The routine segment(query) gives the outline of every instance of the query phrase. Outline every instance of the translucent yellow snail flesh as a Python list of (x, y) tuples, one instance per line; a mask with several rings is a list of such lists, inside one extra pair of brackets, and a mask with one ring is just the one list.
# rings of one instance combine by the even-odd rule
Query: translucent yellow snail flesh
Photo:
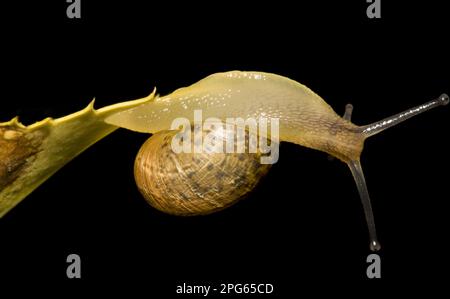
[[(435, 107), (448, 104), (448, 96), (444, 94), (436, 99), (375, 123), (364, 126), (358, 126), (350, 122), (352, 107), (348, 104), (344, 118), (338, 116), (326, 102), (304, 85), (284, 77), (268, 73), (231, 71), (230, 72), (214, 74), (188, 87), (179, 89), (169, 95), (128, 110), (122, 111), (106, 118), (107, 123), (140, 132), (154, 133), (168, 129), (175, 118), (182, 117), (193, 120), (194, 110), (202, 110), (204, 119), (213, 117), (225, 120), (229, 118), (256, 118), (263, 117), (279, 119), (279, 137), (281, 141), (286, 141), (323, 151), (340, 159), (348, 165), (354, 177), (362, 202), (369, 231), (371, 250), (379, 250), (380, 246), (377, 239), (375, 225), (369, 196), (360, 162), (360, 157), (365, 139), (420, 113)], [(160, 208), (161, 202), (173, 200), (169, 196), (165, 197), (158, 188), (158, 183), (150, 181), (164, 178), (164, 192), (180, 194), (179, 185), (184, 180), (191, 180), (182, 170), (173, 169), (176, 160), (182, 161), (191, 160), (169, 154), (168, 146), (160, 146), (166, 144), (163, 136), (157, 135), (149, 140), (140, 151), (135, 168), (137, 182), (141, 191), (153, 205)], [(201, 168), (201, 176), (208, 177), (205, 185), (198, 189), (207, 193), (210, 180), (215, 174), (207, 168)], [(164, 155), (168, 154), (174, 165), (166, 167)], [(189, 199), (184, 201), (181, 197), (176, 203), (189, 205)], [(198, 208), (198, 215), (207, 212), (204, 207)], [(237, 194), (235, 200), (239, 199), (242, 194)], [(240, 171), (239, 165), (234, 171)], [(166, 206), (162, 210), (168, 210)], [(169, 212), (173, 212), (171, 206)]]

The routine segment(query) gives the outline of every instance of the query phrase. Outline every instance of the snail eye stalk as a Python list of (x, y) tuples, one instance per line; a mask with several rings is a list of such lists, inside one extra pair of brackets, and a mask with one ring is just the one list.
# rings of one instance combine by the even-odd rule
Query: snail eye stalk
[(365, 217), (367, 224), (369, 232), (370, 243), (370, 247), (371, 251), (377, 251), (381, 249), (380, 243), (378, 242), (373, 212), (369, 194), (363, 171), (359, 160), (347, 162), (355, 181), (360, 196), (364, 211)]
[[(402, 112), (368, 125), (360, 127), (361, 132), (365, 138), (375, 135), (412, 117), (434, 108), (448, 104), (450, 100), (447, 94), (442, 94), (440, 97), (418, 106), (409, 109)], [(347, 162), (355, 181), (363, 207), (369, 233), (370, 243), (370, 249), (373, 251), (378, 251), (381, 247), (377, 239), (374, 217), (371, 203), (363, 171), (359, 159)], [(346, 108), (346, 112), (343, 118), (347, 119), (351, 113)]]
[(418, 115), (429, 110), (440, 106), (444, 106), (448, 104), (450, 100), (447, 94), (442, 94), (441, 96), (435, 99), (423, 104), (409, 109), (402, 112), (389, 117), (368, 125), (361, 127), (363, 134), (367, 137), (369, 137), (377, 134), (410, 118)]

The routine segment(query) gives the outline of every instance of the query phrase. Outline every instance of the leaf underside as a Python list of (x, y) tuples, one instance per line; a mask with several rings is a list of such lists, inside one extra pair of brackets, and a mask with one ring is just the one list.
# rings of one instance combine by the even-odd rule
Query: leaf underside
[(17, 117), (8, 122), (0, 123), (0, 218), (9, 211), (41, 184), (62, 167), (93, 144), (114, 131), (119, 127), (104, 122), (105, 118), (115, 113), (135, 107), (152, 101), (155, 97), (155, 91), (147, 97), (137, 100), (120, 103), (95, 110), (93, 101), (83, 110), (58, 119), (47, 118), (29, 126), (24, 126), (19, 122)]

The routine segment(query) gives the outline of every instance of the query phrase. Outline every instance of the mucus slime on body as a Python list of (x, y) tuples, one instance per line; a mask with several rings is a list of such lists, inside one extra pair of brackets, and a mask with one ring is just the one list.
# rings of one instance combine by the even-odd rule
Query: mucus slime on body
[[(448, 96), (444, 94), (434, 100), (367, 126), (358, 126), (350, 122), (352, 107), (348, 105), (344, 117), (339, 117), (324, 100), (305, 86), (288, 78), (268, 73), (231, 71), (212, 75), (188, 87), (179, 89), (167, 96), (159, 97), (150, 96), (144, 99), (108, 106), (97, 111), (92, 108), (39, 126), (33, 125), (29, 127), (18, 126), (11, 122), (0, 124), (0, 134), (3, 127), (11, 131), (15, 126), (20, 134), (22, 143), (35, 140), (35, 135), (40, 132), (44, 135), (42, 146), (35, 142), (29, 151), (16, 154), (20, 158), (26, 154), (27, 163), (18, 164), (18, 158), (12, 160), (17, 146), (10, 146), (11, 150), (1, 153), (15, 163), (20, 172), (3, 174), (0, 162), (0, 179), (6, 177), (6, 188), (0, 183), (0, 217), (16, 204), (47, 178), (83, 150), (118, 127), (153, 134), (140, 150), (135, 163), (135, 177), (139, 189), (149, 203), (162, 211), (178, 215), (191, 215), (206, 214), (225, 208), (246, 195), (267, 171), (269, 167), (258, 164), (260, 153), (250, 154), (174, 154), (167, 145), (177, 131), (169, 131), (173, 119), (183, 117), (192, 120), (195, 110), (202, 110), (203, 118), (215, 117), (224, 120), (228, 118), (255, 118), (262, 117), (279, 119), (279, 139), (322, 151), (336, 157), (348, 165), (352, 173), (360, 195), (369, 231), (371, 250), (379, 250), (371, 204), (360, 162), (360, 157), (365, 139), (420, 113), (449, 102)], [(77, 148), (79, 141), (65, 144), (62, 152), (51, 149), (65, 137), (83, 140), (83, 147)], [(35, 173), (30, 177), (20, 177), (31, 167)], [(60, 156), (60, 161), (53, 162), (47, 155)], [(0, 143), (10, 144), (8, 139), (2, 140), (0, 135)], [(18, 192), (24, 185), (27, 192)], [(49, 168), (48, 163), (57, 163)]]

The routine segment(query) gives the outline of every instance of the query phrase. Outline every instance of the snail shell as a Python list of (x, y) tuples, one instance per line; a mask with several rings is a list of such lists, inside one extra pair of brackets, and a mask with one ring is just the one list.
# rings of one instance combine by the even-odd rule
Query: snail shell
[[(248, 153), (247, 148), (245, 153), (219, 153), (204, 149), (201, 153), (175, 153), (171, 146), (173, 138), (177, 136), (178, 131), (165, 130), (156, 133), (145, 142), (136, 157), (134, 169), (135, 180), (139, 190), (150, 205), (163, 212), (171, 214), (184, 216), (209, 214), (223, 209), (235, 203), (244, 197), (256, 186), (259, 181), (269, 170), (271, 164), (260, 164), (261, 153)], [(227, 130), (221, 128), (212, 130), (216, 142), (224, 142), (227, 135), (222, 132)], [(212, 131), (202, 131), (203, 138)], [(246, 146), (250, 137), (246, 133)]]

